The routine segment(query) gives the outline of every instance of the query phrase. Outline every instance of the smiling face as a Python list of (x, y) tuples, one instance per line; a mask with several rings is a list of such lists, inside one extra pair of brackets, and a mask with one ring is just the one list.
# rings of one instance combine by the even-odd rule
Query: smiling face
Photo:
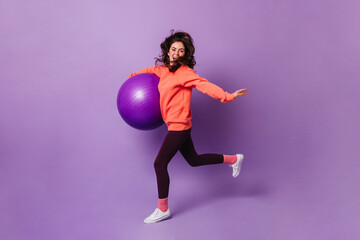
[(183, 57), (185, 54), (185, 49), (184, 45), (181, 41), (177, 41), (173, 43), (172, 44), (168, 52), (169, 60), (170, 60), (170, 64), (171, 66), (173, 62), (180, 57)]

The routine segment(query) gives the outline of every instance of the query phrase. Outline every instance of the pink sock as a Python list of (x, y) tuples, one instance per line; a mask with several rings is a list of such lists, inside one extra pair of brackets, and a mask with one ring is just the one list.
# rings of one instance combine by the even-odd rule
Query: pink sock
[(158, 210), (159, 208), (162, 212), (166, 212), (168, 209), (168, 198), (163, 198), (165, 199), (158, 199)]
[(237, 156), (235, 155), (223, 155), (224, 159), (224, 162), (222, 163), (227, 164), (232, 164), (236, 163), (237, 160)]

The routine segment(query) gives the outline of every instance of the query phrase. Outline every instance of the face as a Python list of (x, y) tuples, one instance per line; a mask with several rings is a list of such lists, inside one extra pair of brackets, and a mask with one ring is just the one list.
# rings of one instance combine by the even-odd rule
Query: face
[(170, 60), (170, 64), (175, 60), (179, 58), (179, 57), (183, 57), (185, 54), (185, 48), (182, 42), (178, 41), (173, 43), (172, 44), (169, 50), (168, 55)]

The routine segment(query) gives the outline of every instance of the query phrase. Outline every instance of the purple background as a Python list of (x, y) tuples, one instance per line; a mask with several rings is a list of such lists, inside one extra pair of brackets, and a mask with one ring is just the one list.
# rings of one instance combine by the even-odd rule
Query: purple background
[[(0, 0), (0, 132), (0, 240), (158, 239), (359, 239), (360, 193), (359, 109), (360, 67), (360, 1), (309, 0), (299, 1), (278, 0), (208, 1), (115, 1), (75, 0), (31, 1)], [(193, 122), (193, 140), (199, 153), (213, 152), (231, 154), (243, 152), (246, 157), (241, 175), (233, 180), (230, 169), (224, 165), (190, 168), (178, 153), (169, 166), (171, 181), (169, 203), (173, 216), (171, 220), (149, 225), (142, 222), (156, 207), (157, 195), (153, 161), (166, 133), (165, 126), (152, 131), (141, 131), (130, 128), (120, 117), (116, 107), (117, 91), (130, 73), (154, 65), (154, 59), (160, 52), (160, 44), (172, 29), (188, 31), (195, 41), (198, 74), (230, 92), (247, 87), (249, 94), (231, 103), (223, 104), (195, 90), (192, 98)]]

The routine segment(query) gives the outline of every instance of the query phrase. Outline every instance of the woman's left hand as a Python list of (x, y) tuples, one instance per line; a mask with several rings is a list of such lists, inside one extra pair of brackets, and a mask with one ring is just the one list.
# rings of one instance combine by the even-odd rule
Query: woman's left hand
[(239, 96), (246, 95), (248, 93), (247, 89), (241, 89), (239, 90), (238, 90), (233, 93), (234, 99), (238, 97)]

